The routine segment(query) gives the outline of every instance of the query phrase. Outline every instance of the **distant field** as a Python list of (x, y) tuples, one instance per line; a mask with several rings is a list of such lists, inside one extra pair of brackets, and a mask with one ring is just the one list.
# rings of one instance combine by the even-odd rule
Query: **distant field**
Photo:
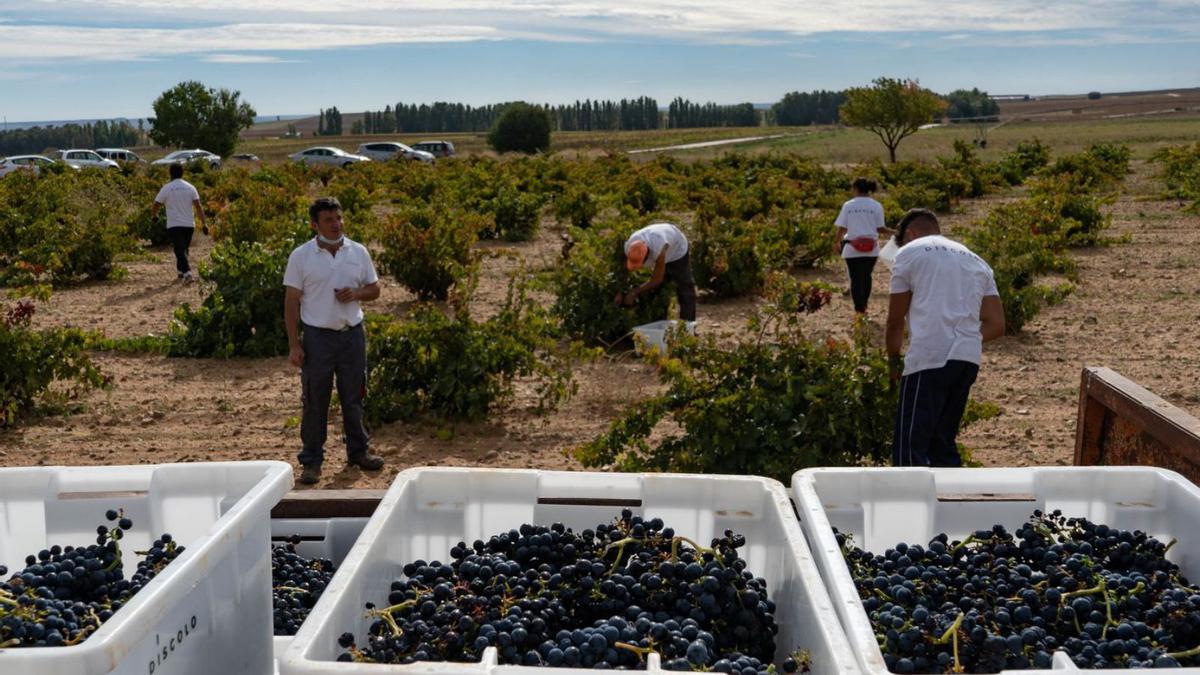
[[(768, 127), (719, 128), (594, 132), (555, 132), (552, 136), (552, 151), (565, 154), (596, 154), (774, 134), (789, 134), (785, 137), (742, 144), (668, 152), (683, 158), (710, 158), (732, 152), (762, 153), (767, 152), (798, 153), (836, 164), (853, 163), (886, 158), (886, 152), (876, 136), (864, 130), (832, 126), (782, 128)], [(980, 152), (985, 159), (1009, 151), (1019, 142), (1037, 137), (1061, 153), (1074, 152), (1096, 142), (1118, 142), (1130, 145), (1138, 158), (1147, 158), (1160, 147), (1200, 141), (1200, 112), (1167, 116), (1144, 116), (1109, 119), (1083, 116), (1066, 120), (1048, 117), (1034, 121), (1009, 120), (988, 130), (988, 146)], [(329, 145), (353, 152), (360, 143), (379, 140), (397, 140), (408, 144), (435, 139), (453, 141), (460, 155), (490, 154), (484, 133), (459, 133), (451, 134), (406, 134), (326, 136), (285, 139), (266, 137), (244, 139), (236, 150), (255, 154), (266, 162), (284, 161), (289, 154), (314, 145)], [(900, 159), (927, 159), (948, 154), (955, 139), (972, 140), (978, 135), (974, 125), (952, 125), (920, 131), (902, 142), (898, 152)], [(136, 148), (142, 156), (153, 160), (166, 154), (162, 148)], [(649, 161), (657, 152), (637, 155), (638, 161)], [(269, 124), (280, 125), (279, 134), (286, 130), (286, 122)]]

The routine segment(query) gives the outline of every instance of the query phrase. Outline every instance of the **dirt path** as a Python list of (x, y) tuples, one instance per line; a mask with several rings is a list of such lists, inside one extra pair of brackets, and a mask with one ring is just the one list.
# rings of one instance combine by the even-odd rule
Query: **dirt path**
[[(1002, 415), (965, 431), (962, 439), (985, 464), (997, 465), (1070, 464), (1080, 371), (1084, 365), (1108, 365), (1194, 413), (1200, 410), (1200, 273), (1200, 218), (1185, 214), (1178, 203), (1155, 199), (1159, 183), (1148, 165), (1137, 164), (1120, 200), (1113, 207), (1113, 235), (1129, 234), (1132, 242), (1080, 252), (1080, 284), (1074, 295), (1031, 321), (1024, 334), (989, 345), (974, 396), (1000, 404)], [(0, 464), (112, 464), (233, 459), (293, 459), (298, 443), (298, 374), (281, 359), (202, 360), (99, 354), (97, 363), (114, 377), (116, 388), (87, 395), (78, 412), (65, 417), (46, 417), (0, 435)], [(425, 464), (579, 468), (565, 451), (601, 432), (625, 405), (658, 389), (654, 370), (632, 357), (619, 355), (576, 367), (580, 392), (562, 408), (542, 417), (529, 410), (537, 397), (530, 386), (520, 386), (512, 399), (487, 422), (445, 429), (423, 424), (391, 424), (374, 432), (373, 447), (388, 460), (387, 468), (372, 476), (344, 465), (338, 428), (332, 425), (323, 487), (384, 487), (401, 468)], [(36, 316), (40, 325), (77, 325), (121, 337), (164, 332), (177, 303), (202, 300), (200, 288), (175, 283), (170, 251), (159, 250), (130, 265), (126, 279), (61, 291)], [(740, 299), (700, 304), (701, 330), (736, 334), (756, 300)], [(498, 255), (486, 259), (475, 310), (483, 316), (503, 298), (506, 275), (520, 265), (513, 257)], [(531, 271), (552, 264), (561, 243), (550, 227), (534, 242), (513, 246), (487, 244), (482, 248), (517, 251)], [(838, 296), (827, 310), (812, 316), (812, 334), (844, 334), (852, 321), (850, 298)], [(953, 231), (1012, 195), (970, 202), (945, 220)], [(374, 309), (404, 315), (413, 298), (394, 284), (388, 284)], [(884, 318), (887, 271), (878, 267), (870, 318), (881, 326)], [(837, 265), (807, 275), (845, 287), (844, 270)], [(200, 236), (193, 252), (198, 260), (206, 256), (212, 244)]]

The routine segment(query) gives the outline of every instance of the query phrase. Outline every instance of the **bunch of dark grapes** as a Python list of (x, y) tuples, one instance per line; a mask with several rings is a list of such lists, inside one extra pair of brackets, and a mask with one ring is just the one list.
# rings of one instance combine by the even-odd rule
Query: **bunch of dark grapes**
[(1062, 650), (1082, 669), (1200, 667), (1200, 593), (1165, 556), (1171, 546), (1140, 532), (1120, 530), (1079, 518), (1037, 511), (1013, 536), (1001, 525), (975, 532), (962, 541), (951, 541), (941, 533), (926, 546), (899, 544), (878, 556), (856, 548), (844, 534), (836, 535), (882, 649), (887, 666), (895, 673), (990, 672), (1051, 667), (1052, 653)]
[(114, 525), (97, 527), (96, 543), (85, 547), (61, 546), (55, 545), (25, 559), (25, 567), (9, 577), (7, 568), (0, 566), (0, 584), (0, 649), (31, 646), (60, 646), (78, 644), (97, 629), (125, 604), (168, 563), (183, 552), (184, 548), (175, 544), (170, 535), (163, 535), (144, 556), (129, 579), (125, 579), (122, 554), (119, 543), (134, 523), (118, 511), (109, 510), (105, 516)]
[[(777, 672), (772, 662), (776, 649), (775, 604), (768, 598), (766, 581), (750, 573), (736, 550), (745, 545), (745, 538), (728, 530), (706, 548), (677, 535), (659, 519), (644, 520), (625, 509), (618, 520), (576, 533), (559, 523), (549, 527), (529, 525), (469, 545), (462, 541), (449, 552), (452, 563), (417, 561), (403, 566), (403, 578), (392, 582), (386, 606), (366, 605), (372, 621), (364, 644), (349, 632), (340, 636), (341, 660), (406, 664), (421, 661), (477, 662), (488, 647), (496, 647), (501, 664), (608, 669), (644, 669), (650, 653), (658, 653), (665, 668), (673, 670), (711, 670), (742, 675)], [(781, 669), (791, 674), (807, 667), (803, 653), (785, 658)]]
[(274, 618), (274, 635), (279, 636), (295, 635), (328, 584), (336, 569), (331, 560), (318, 558), (310, 559), (295, 553), (301, 538), (297, 535), (284, 544), (272, 548), (272, 575)]

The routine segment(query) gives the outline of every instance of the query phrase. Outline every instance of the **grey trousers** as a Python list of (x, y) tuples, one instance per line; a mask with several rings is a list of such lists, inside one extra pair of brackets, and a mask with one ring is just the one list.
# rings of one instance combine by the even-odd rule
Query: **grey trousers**
[(367, 455), (369, 438), (364, 425), (364, 403), (367, 371), (365, 330), (361, 323), (351, 329), (340, 331), (303, 326), (302, 340), (305, 357), (301, 372), (303, 414), (300, 429), (302, 449), (297, 458), (301, 465), (319, 465), (323, 462), (330, 402), (335, 378), (343, 419), (343, 426), (348, 457), (352, 458)]

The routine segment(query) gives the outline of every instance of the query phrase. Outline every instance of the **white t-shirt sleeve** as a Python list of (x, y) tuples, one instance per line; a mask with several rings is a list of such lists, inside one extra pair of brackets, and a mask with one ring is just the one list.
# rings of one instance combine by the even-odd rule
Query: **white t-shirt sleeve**
[(363, 251), (363, 256), (365, 260), (364, 271), (364, 277), (362, 285), (368, 285), (376, 283), (379, 281), (373, 262), (369, 253), (364, 246)]
[(848, 204), (843, 204), (835, 221), (835, 226), (844, 228), (848, 228), (846, 213), (847, 208)]
[(908, 292), (912, 290), (911, 277), (911, 257), (906, 257), (902, 258), (898, 256), (893, 267), (890, 285), (890, 293), (895, 294)]
[(189, 184), (188, 187), (190, 192), (191, 198), (193, 202), (201, 200), (196, 188)]
[(160, 204), (165, 203), (165, 195), (167, 190), (167, 186), (165, 184), (158, 192), (155, 198), (155, 202), (160, 203)]
[(295, 288), (298, 290), (303, 290), (303, 284), (302, 265), (299, 258), (302, 254), (299, 248), (290, 253), (283, 280), (284, 286)]
[(989, 269), (986, 278), (984, 293), (983, 292), (984, 297), (995, 296), (999, 296), (998, 288), (995, 280), (994, 273)]

